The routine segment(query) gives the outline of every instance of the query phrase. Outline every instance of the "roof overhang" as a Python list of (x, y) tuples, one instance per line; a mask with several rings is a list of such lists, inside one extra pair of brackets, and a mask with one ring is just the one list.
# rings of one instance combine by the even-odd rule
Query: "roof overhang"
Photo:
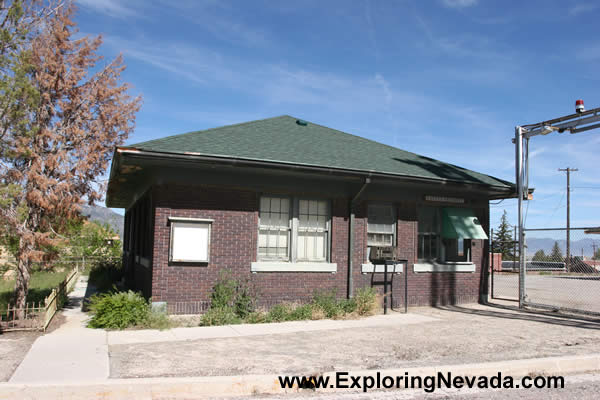
[(277, 171), (281, 173), (296, 174), (300, 173), (325, 175), (329, 177), (363, 179), (367, 177), (372, 179), (376, 178), (380, 183), (431, 184), (467, 189), (478, 192), (490, 200), (517, 198), (516, 186), (494, 185), (441, 178), (424, 177), (369, 171), (270, 161), (217, 156), (194, 153), (176, 153), (149, 151), (126, 147), (118, 147), (115, 151), (110, 171), (106, 202), (108, 207), (126, 208), (136, 200), (117, 200), (117, 192), (124, 186), (131, 186), (135, 179), (138, 186), (148, 186), (152, 184), (151, 179), (143, 174), (141, 164), (149, 165), (153, 164), (160, 165), (166, 162), (171, 166), (178, 166), (187, 167), (205, 165), (213, 168), (224, 167), (235, 167)]

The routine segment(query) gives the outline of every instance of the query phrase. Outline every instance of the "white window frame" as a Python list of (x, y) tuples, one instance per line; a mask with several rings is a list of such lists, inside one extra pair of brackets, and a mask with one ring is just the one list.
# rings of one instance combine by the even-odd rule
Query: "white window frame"
[[(169, 254), (169, 263), (208, 263), (210, 259), (211, 238), (212, 224), (214, 220), (210, 219), (190, 218), (180, 217), (169, 217), (170, 229)], [(178, 224), (187, 225), (194, 225), (207, 227), (206, 259), (177, 259), (173, 258), (173, 245), (175, 237), (175, 231)]]
[[(288, 196), (268, 195), (262, 195), (259, 200), (259, 211), (257, 245), (257, 260), (268, 262), (282, 262), (289, 261), (291, 257), (292, 251), (292, 246), (291, 246), (293, 234), (292, 209), (293, 205), (293, 198)], [(285, 257), (278, 257), (260, 256), (260, 231), (264, 229), (265, 226), (261, 225), (260, 214), (260, 202), (263, 197), (270, 198), (287, 199), (289, 207), (288, 212), (287, 244), (287, 253)]]
[[(438, 255), (435, 259), (428, 259), (418, 258), (418, 262), (414, 264), (414, 272), (475, 272), (475, 266), (472, 261), (472, 246), (473, 240), (469, 239), (442, 239), (443, 226), (442, 213), (442, 208), (433, 206), (420, 206), (420, 208), (428, 208), (432, 209), (436, 212), (437, 224), (437, 231), (433, 232), (437, 235), (437, 241), (436, 246)], [(459, 250), (458, 241), (462, 241), (463, 245), (463, 254), (464, 260), (449, 260), (450, 257), (446, 254), (448, 246), (444, 242), (448, 240), (457, 240), (456, 248), (457, 252), (457, 256), (451, 258), (459, 259), (458, 250)], [(417, 258), (419, 253), (419, 248), (421, 244), (420, 237), (424, 234), (420, 232), (418, 226), (417, 233)], [(419, 223), (418, 217), (416, 222)], [(468, 243), (468, 247), (464, 245)], [(431, 234), (432, 232), (426, 232)]]
[[(259, 254), (258, 237), (257, 238), (257, 261), (252, 263), (251, 268), (251, 272), (328, 272), (333, 273), (337, 272), (337, 263), (330, 263), (331, 257), (332, 225), (332, 208), (331, 201), (323, 198), (302, 196), (286, 196), (265, 194), (260, 197), (271, 197), (286, 198), (290, 200), (290, 232), (288, 246), (288, 256), (287, 260), (275, 260), (263, 257)], [(326, 256), (324, 260), (299, 259), (298, 256), (299, 206), (300, 200), (324, 201), (327, 205), (327, 217), (326, 230), (327, 236), (324, 244)], [(259, 209), (259, 219), (258, 230), (260, 236), (260, 206)]]
[[(374, 246), (380, 246), (380, 244), (369, 244), (369, 234), (379, 234), (390, 235), (390, 232), (384, 232), (374, 231), (369, 229), (369, 207), (388, 207), (390, 208), (393, 221), (392, 228), (392, 241), (391, 246), (395, 246), (397, 242), (397, 217), (396, 208), (394, 204), (390, 203), (368, 203), (367, 206), (367, 248)], [(367, 255), (367, 262), (368, 260), (368, 253)]]

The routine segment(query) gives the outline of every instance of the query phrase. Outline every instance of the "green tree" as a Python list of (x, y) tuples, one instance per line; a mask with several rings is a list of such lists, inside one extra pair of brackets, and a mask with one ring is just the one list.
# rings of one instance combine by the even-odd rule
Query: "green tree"
[(532, 259), (532, 261), (547, 261), (547, 257), (543, 249), (539, 249), (541, 250), (536, 251)]
[(564, 260), (563, 254), (557, 241), (555, 241), (549, 257), (550, 261), (557, 262), (563, 262)]
[(98, 52), (102, 42), (101, 37), (73, 37), (77, 31), (72, 18), (75, 7), (70, 3), (44, 7), (49, 3), (33, 0), (0, 1), (0, 228), (9, 236), (19, 238), (16, 252), (17, 274), (15, 285), (15, 306), (24, 308), (33, 263), (47, 260), (56, 252), (48, 251), (64, 240), (69, 221), (78, 217), (81, 204), (85, 201), (92, 203), (103, 196), (103, 186), (100, 180), (107, 168), (115, 148), (123, 143), (134, 127), (135, 115), (140, 107), (141, 99), (128, 96), (129, 86), (121, 82), (121, 73), (126, 69), (120, 56), (112, 61), (103, 61)]
[(512, 226), (508, 223), (508, 219), (506, 210), (504, 210), (500, 223), (498, 227), (495, 231), (493, 237), (493, 246), (492, 248), (494, 253), (502, 253), (502, 260), (513, 260), (515, 257), (515, 246)]

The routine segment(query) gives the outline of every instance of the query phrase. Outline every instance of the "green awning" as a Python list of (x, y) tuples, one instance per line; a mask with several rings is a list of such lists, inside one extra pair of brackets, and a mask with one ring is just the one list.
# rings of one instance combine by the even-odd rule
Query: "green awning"
[(449, 239), (488, 239), (488, 238), (480, 223), (472, 210), (467, 208), (443, 208), (443, 222), (442, 237)]

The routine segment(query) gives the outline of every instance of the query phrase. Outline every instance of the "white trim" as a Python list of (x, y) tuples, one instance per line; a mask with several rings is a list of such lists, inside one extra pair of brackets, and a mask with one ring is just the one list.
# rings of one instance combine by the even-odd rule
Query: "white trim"
[[(208, 263), (210, 259), (211, 238), (212, 222), (215, 220), (209, 219), (188, 218), (178, 217), (173, 217), (174, 219), (170, 225), (169, 255), (169, 262), (174, 263)], [(175, 259), (173, 256), (173, 247), (174, 231), (177, 225), (177, 224), (190, 225), (203, 226), (203, 225), (207, 227), (207, 234), (206, 253), (206, 259), (199, 260), (191, 259)], [(169, 217), (170, 220), (172, 217)]]
[(251, 262), (251, 272), (326, 272), (333, 273), (337, 272), (337, 263), (315, 262), (299, 262), (295, 263), (285, 262)]
[(475, 264), (468, 262), (457, 262), (437, 263), (433, 263), (430, 262), (426, 263), (422, 263), (414, 264), (414, 273), (425, 272), (471, 272), (469, 273), (475, 272), (476, 268)]
[(168, 219), (169, 221), (182, 222), (196, 222), (211, 223), (215, 221), (212, 219), (197, 218), (183, 217), (169, 216)]
[[(369, 273), (373, 273), (375, 268), (375, 273), (384, 273), (385, 269), (385, 266), (381, 264), (374, 265), (371, 263), (365, 263), (361, 265), (361, 272), (364, 274)], [(394, 264), (388, 264), (388, 273), (394, 273), (398, 274), (404, 272), (404, 263), (398, 263)]]

